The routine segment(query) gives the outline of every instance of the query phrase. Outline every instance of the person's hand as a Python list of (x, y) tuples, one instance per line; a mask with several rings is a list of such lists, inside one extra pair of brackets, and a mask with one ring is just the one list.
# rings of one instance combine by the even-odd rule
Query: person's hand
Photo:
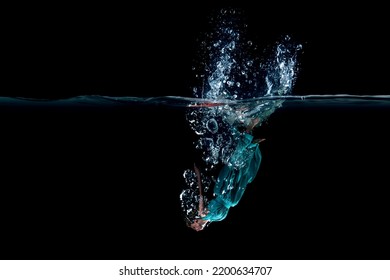
[(259, 139), (254, 139), (253, 142), (254, 143), (258, 144), (266, 140), (265, 138), (257, 138)]

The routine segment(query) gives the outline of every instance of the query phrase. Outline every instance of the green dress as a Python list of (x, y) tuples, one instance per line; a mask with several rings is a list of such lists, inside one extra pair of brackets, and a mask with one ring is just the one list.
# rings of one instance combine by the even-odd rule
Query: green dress
[(207, 206), (208, 214), (202, 219), (211, 221), (220, 221), (226, 218), (226, 217), (230, 208), (236, 206), (242, 197), (247, 185), (253, 181), (259, 169), (262, 158), (258, 143), (252, 143), (253, 139), (252, 135), (244, 132), (240, 137), (236, 148), (231, 157), (226, 165), (224, 165), (219, 174), (214, 189), (214, 197)]

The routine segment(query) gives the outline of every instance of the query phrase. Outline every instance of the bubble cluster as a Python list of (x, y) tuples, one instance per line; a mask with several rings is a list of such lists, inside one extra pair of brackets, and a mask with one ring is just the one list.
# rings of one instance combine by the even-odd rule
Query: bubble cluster
[(187, 121), (192, 129), (199, 137), (195, 144), (195, 148), (202, 151), (202, 158), (207, 165), (211, 169), (218, 164), (227, 162), (233, 149), (237, 136), (232, 125), (237, 117), (230, 115), (235, 113), (231, 108), (227, 109), (226, 106), (221, 107), (204, 108), (197, 108), (189, 111), (187, 115)]
[(287, 35), (281, 41), (276, 44), (274, 52), (274, 56), (271, 57), (266, 64), (262, 65), (262, 66), (266, 73), (265, 81), (267, 90), (265, 96), (278, 96), (291, 94), (292, 89), (295, 81), (298, 68), (297, 65), (297, 56), (302, 48), (302, 44), (296, 44), (292, 42), (291, 37)]
[(234, 9), (222, 9), (211, 21), (214, 26), (213, 30), (207, 34), (200, 44), (200, 56), (203, 61), (197, 62), (197, 67), (194, 66), (193, 70), (197, 71), (196, 76), (199, 85), (194, 87), (194, 96), (199, 98), (214, 99), (224, 99), (237, 100), (250, 97), (257, 89), (257, 80), (260, 70), (258, 66), (258, 58), (251, 55), (256, 48), (252, 41), (247, 39), (245, 35), (246, 25), (240, 12)]

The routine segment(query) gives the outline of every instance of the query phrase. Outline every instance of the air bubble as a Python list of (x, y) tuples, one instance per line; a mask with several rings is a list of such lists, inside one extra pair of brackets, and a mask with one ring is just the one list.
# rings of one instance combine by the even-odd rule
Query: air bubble
[(211, 119), (207, 122), (207, 128), (210, 132), (214, 134), (215, 133), (218, 131), (218, 125), (215, 119), (213, 118)]

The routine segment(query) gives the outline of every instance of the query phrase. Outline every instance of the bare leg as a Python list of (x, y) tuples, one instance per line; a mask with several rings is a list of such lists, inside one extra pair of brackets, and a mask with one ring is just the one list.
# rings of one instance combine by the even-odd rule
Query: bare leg
[(200, 216), (203, 217), (205, 216), (204, 202), (202, 189), (201, 182), (201, 175), (199, 170), (195, 164), (194, 165), (194, 169), (197, 176), (197, 180), (199, 191), (199, 207), (198, 211)]
[(199, 201), (199, 207), (198, 211), (200, 218), (196, 218), (193, 223), (189, 225), (191, 228), (197, 231), (199, 231), (203, 230), (206, 225), (209, 221), (207, 220), (201, 219), (206, 216), (206, 211), (204, 205), (204, 200), (202, 190), (201, 181), (201, 177), (200, 172), (196, 165), (194, 163), (194, 169), (197, 176), (198, 185), (199, 189), (199, 196), (200, 194)]
[(188, 107), (202, 108), (222, 106), (226, 104), (227, 103), (217, 102), (206, 102), (208, 103), (193, 104), (189, 104)]

